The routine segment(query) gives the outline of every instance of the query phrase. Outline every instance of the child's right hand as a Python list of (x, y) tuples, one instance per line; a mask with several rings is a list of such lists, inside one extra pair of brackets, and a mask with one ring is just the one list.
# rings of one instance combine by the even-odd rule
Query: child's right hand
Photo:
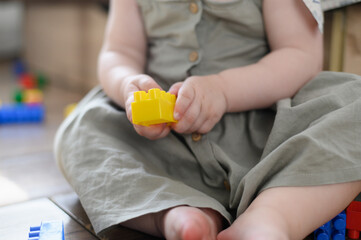
[[(134, 92), (139, 91), (147, 91), (153, 88), (157, 88), (162, 89), (149, 75), (140, 74), (140, 75), (127, 76), (124, 80), (123, 92), (125, 109), (128, 118), (131, 123), (132, 121), (131, 104), (134, 100)], [(170, 131), (170, 127), (165, 123), (159, 124), (148, 126), (144, 126), (133, 124), (134, 128), (138, 134), (147, 138), (153, 140), (159, 139), (167, 136)]]

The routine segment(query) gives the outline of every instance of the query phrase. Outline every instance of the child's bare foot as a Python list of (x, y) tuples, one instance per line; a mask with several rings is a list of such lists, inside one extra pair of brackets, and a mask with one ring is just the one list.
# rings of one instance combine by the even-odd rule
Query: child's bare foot
[(222, 227), (222, 216), (213, 210), (204, 208), (200, 209), (192, 207), (185, 206), (181, 206), (168, 210), (165, 214), (163, 220), (163, 229), (162, 229), (164, 237), (168, 240), (216, 240), (217, 234), (221, 231)]
[[(317, 186), (293, 187), (280, 187), (270, 188), (260, 193), (243, 214), (239, 216), (233, 224), (227, 229), (223, 231), (217, 236), (217, 240), (262, 240), (264, 239), (271, 240), (304, 239), (309, 233), (332, 218), (340, 212), (360, 193), (361, 187), (361, 180), (355, 182)], [(329, 203), (332, 198), (332, 204)]]

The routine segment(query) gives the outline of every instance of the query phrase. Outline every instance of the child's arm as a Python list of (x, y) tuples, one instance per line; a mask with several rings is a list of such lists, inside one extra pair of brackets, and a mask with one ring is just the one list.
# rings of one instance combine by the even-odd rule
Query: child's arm
[(135, 1), (115, 1), (111, 1), (111, 6), (107, 24), (103, 46), (99, 59), (98, 66), (99, 80), (106, 94), (121, 106), (125, 108), (125, 102), (124, 89), (127, 77), (142, 74), (145, 63), (145, 38), (143, 28)]
[[(137, 4), (135, 0), (112, 0), (105, 36), (103, 47), (99, 58), (98, 69), (100, 82), (106, 94), (115, 102), (125, 109), (129, 120), (131, 120), (131, 103), (133, 100), (133, 92), (142, 90), (147, 91), (151, 88), (161, 88), (151, 77), (143, 74), (146, 60), (146, 39), (142, 19)], [(149, 127), (134, 125), (137, 132), (142, 135), (151, 139), (155, 139), (167, 135), (169, 131), (169, 127), (165, 124)]]
[(303, 2), (298, 0), (285, 1), (281, 0), (263, 0), (263, 11), (268, 40), (272, 51), (257, 63), (249, 66), (225, 70), (216, 75), (188, 78), (185, 82), (174, 85), (170, 92), (178, 94), (175, 110), (175, 115), (180, 121), (173, 127), (177, 131), (183, 133), (197, 131), (201, 133), (206, 133), (216, 124), (225, 112), (236, 112), (259, 108), (268, 107), (280, 99), (293, 96), (299, 89), (321, 70), (322, 64), (322, 35), (319, 31), (316, 22)]
[[(227, 97), (227, 111), (239, 111), (257, 108), (267, 107), (280, 99), (293, 96), (298, 90), (322, 69), (322, 60), (323, 54), (322, 35), (319, 30), (317, 23), (303, 2), (298, 0), (285, 1), (279, 0), (263, 0), (263, 6), (264, 18), (268, 40), (271, 48), (271, 53), (266, 56), (256, 64), (245, 68), (236, 69), (225, 71), (219, 74), (225, 82)], [(244, 89), (241, 95), (232, 93), (232, 85)], [(242, 78), (234, 79), (238, 74), (241, 74)]]

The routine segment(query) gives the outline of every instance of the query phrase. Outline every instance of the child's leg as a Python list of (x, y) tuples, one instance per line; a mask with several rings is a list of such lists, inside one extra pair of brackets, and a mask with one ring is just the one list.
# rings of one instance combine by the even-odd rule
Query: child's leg
[(186, 206), (180, 206), (157, 213), (144, 215), (121, 224), (124, 226), (156, 236), (164, 237), (168, 240), (216, 240), (216, 236), (222, 229), (223, 217), (214, 210), (205, 208), (197, 208)]
[(361, 191), (361, 181), (355, 182), (320, 186), (300, 187), (278, 187), (265, 190), (257, 197), (245, 212), (245, 213), (238, 217), (232, 226), (222, 232), (218, 236), (218, 240), (241, 239), (251, 240), (256, 239), (280, 240), (285, 239), (297, 240), (302, 239), (314, 230), (340, 213)]

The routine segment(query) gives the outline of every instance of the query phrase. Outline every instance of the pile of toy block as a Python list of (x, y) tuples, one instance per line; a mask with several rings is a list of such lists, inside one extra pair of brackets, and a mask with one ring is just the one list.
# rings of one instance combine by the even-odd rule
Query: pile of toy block
[(43, 96), (43, 90), (46, 84), (46, 78), (41, 74), (37, 74), (35, 75), (26, 71), (26, 66), (20, 61), (14, 62), (14, 73), (16, 77), (18, 82), (17, 87), (14, 91), (13, 98), (13, 102), (4, 104), (0, 103), (0, 124), (7, 124), (30, 123), (40, 123), (44, 121), (45, 114), (45, 110)]
[(332, 240), (330, 239), (337, 240), (345, 240), (346, 226), (346, 215), (345, 211), (343, 211), (330, 221), (323, 225), (314, 232), (315, 240)]
[(361, 202), (357, 201), (353, 201), (347, 208), (347, 209), (339, 214), (334, 218), (314, 231), (314, 240), (346, 240), (346, 231), (348, 239), (360, 239), (361, 223)]

